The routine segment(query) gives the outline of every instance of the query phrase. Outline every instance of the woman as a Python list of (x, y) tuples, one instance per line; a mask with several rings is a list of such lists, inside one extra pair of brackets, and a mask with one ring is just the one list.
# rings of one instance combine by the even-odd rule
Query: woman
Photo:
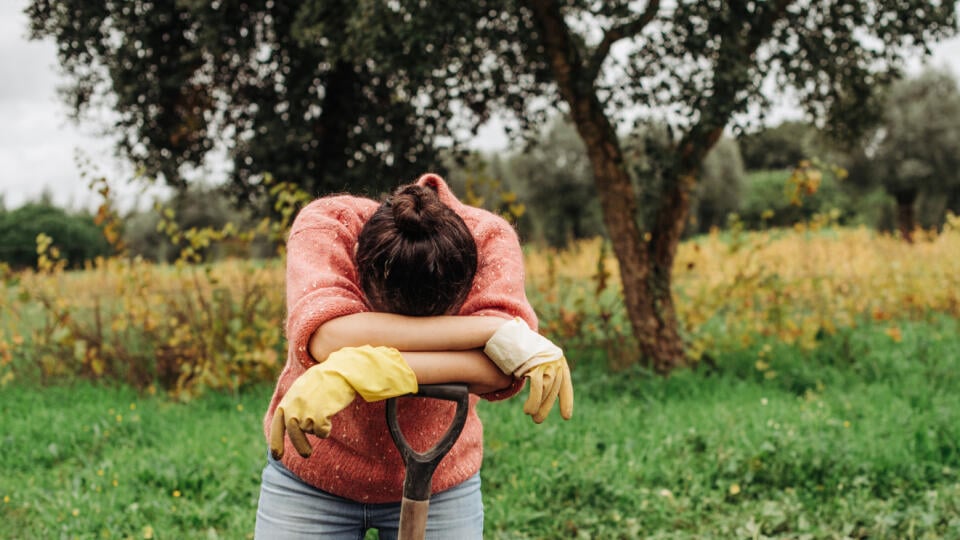
[[(367, 528), (378, 528), (382, 539), (396, 536), (404, 468), (387, 430), (382, 399), (414, 392), (418, 384), (466, 382), (472, 393), (467, 422), (457, 442), (434, 473), (427, 535), (439, 538), (481, 538), (483, 520), (479, 473), (482, 456), (482, 429), (475, 408), (478, 399), (501, 400), (520, 392), (525, 377), (533, 380), (525, 411), (540, 423), (559, 394), (564, 418), (572, 414), (572, 388), (563, 352), (535, 333), (536, 319), (524, 293), (522, 257), (515, 233), (506, 222), (489, 212), (461, 204), (440, 177), (428, 173), (412, 185), (401, 187), (384, 204), (352, 196), (323, 197), (298, 213), (287, 243), (288, 357), (263, 424), (273, 455), (264, 471), (256, 530), (256, 538), (362, 538)], [(446, 426), (453, 404), (434, 400), (401, 400), (397, 416), (407, 438), (415, 448), (427, 448)]]

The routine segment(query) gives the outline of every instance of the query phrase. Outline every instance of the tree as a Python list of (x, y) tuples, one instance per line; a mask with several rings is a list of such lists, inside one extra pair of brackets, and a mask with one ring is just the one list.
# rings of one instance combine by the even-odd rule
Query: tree
[[(120, 135), (118, 151), (140, 166), (144, 174), (181, 188), (186, 186), (185, 173), (203, 163), (206, 156), (221, 144), (232, 161), (232, 185), (241, 195), (250, 195), (263, 188), (258, 182), (263, 172), (299, 185), (312, 195), (344, 190), (380, 192), (438, 165), (433, 140), (459, 128), (448, 120), (446, 79), (458, 73), (448, 57), (460, 27), (472, 26), (483, 6), (467, 3), (447, 12), (444, 24), (431, 28), (426, 3), (387, 2), (240, 0), (151, 2), (147, 1), (31, 0), (27, 9), (33, 39), (51, 38), (57, 43), (59, 62), (69, 81), (63, 92), (76, 116), (104, 109), (113, 111), (107, 131)], [(417, 96), (428, 90), (433, 99), (429, 108)]]
[[(535, 124), (551, 106), (559, 106), (569, 115), (586, 147), (605, 222), (620, 267), (625, 305), (644, 360), (661, 373), (685, 363), (684, 348), (671, 290), (671, 269), (704, 159), (729, 124), (741, 122), (751, 112), (768, 105), (761, 90), (766, 83), (792, 88), (807, 112), (841, 140), (852, 140), (873, 119), (872, 88), (891, 79), (906, 52), (927, 51), (932, 40), (956, 33), (954, 4), (887, 0), (867, 2), (850, 0), (682, 1), (663, 6), (655, 0), (638, 7), (635, 2), (583, 0), (519, 0), (515, 2), (486, 2), (489, 10), (476, 25), (481, 34), (465, 45), (460, 58), (493, 57), (486, 64), (470, 60), (470, 64), (508, 81), (505, 96), (486, 92), (499, 84), (477, 84), (477, 76), (466, 77), (458, 83), (468, 91), (486, 93), (494, 103), (506, 103), (516, 111), (521, 124)], [(643, 220), (638, 202), (646, 185), (643, 178), (634, 184), (617, 131), (631, 116), (643, 118), (647, 110), (671, 123), (670, 149), (655, 156), (655, 169), (665, 180), (652, 198), (658, 205)], [(435, 5), (434, 22), (442, 25), (444, 8)]]
[(95, 224), (92, 216), (82, 213), (69, 213), (41, 197), (40, 201), (28, 203), (14, 210), (0, 212), (0, 238), (4, 239), (0, 247), (0, 260), (9, 264), (15, 268), (36, 267), (38, 259), (38, 235), (44, 234), (52, 238), (52, 244), (60, 253), (59, 258), (65, 260), (70, 267), (81, 267), (85, 262), (110, 254), (111, 249), (100, 229)]
[(916, 225), (915, 210), (919, 199), (924, 195), (945, 198), (955, 197), (960, 187), (960, 91), (956, 78), (948, 71), (927, 70), (916, 78), (899, 81), (891, 87), (883, 102), (882, 122), (865, 136), (859, 148), (855, 151), (851, 171), (851, 182), (862, 188), (880, 186), (895, 200), (897, 227), (905, 241), (910, 242)]
[(533, 237), (545, 241), (552, 246), (563, 246), (574, 240), (596, 236), (603, 233), (600, 208), (593, 186), (589, 160), (582, 141), (572, 125), (560, 118), (556, 118), (547, 127), (543, 135), (530, 143), (527, 148), (510, 156), (504, 167), (510, 186), (514, 188), (526, 205)]
[(786, 121), (772, 127), (765, 128), (753, 133), (744, 135), (739, 139), (744, 165), (749, 170), (796, 168), (799, 161), (816, 157), (825, 158), (820, 140), (819, 130), (811, 123), (796, 121)]

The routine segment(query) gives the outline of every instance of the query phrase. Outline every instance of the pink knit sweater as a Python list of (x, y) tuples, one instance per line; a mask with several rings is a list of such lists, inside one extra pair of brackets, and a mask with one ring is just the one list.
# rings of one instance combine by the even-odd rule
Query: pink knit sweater
[[(368, 199), (344, 195), (319, 198), (301, 210), (293, 224), (287, 244), (286, 288), (288, 356), (263, 423), (267, 438), (275, 408), (293, 381), (315, 362), (308, 352), (308, 343), (314, 331), (326, 321), (344, 315), (371, 310), (362, 294), (353, 260), (354, 247), (361, 228), (380, 204)], [(359, 398), (333, 418), (331, 435), (325, 440), (310, 436), (313, 452), (309, 458), (301, 458), (287, 438), (282, 463), (307, 483), (325, 491), (352, 500), (370, 503), (396, 502), (401, 499), (404, 465), (386, 427), (384, 402), (368, 403)], [(459, 214), (475, 237), (479, 256), (473, 288), (459, 314), (523, 318), (534, 329), (537, 319), (525, 296), (522, 256), (517, 236), (508, 223), (490, 212), (462, 204), (438, 175), (425, 174), (416, 183), (436, 189), (441, 200)], [(469, 414), (460, 438), (435, 471), (432, 487), (434, 493), (453, 487), (478, 472), (482, 459), (482, 426), (476, 412), (477, 396), (471, 396)], [(456, 406), (450, 402), (408, 397), (398, 402), (398, 421), (409, 443), (420, 452), (430, 447), (445, 430)], [(508, 398), (521, 390), (522, 380), (507, 389), (480, 397), (493, 401)]]

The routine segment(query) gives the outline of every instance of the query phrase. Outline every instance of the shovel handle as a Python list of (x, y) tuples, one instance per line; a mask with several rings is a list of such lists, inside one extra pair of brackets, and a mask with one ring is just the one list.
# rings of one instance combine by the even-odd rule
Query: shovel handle
[(420, 385), (418, 392), (409, 397), (426, 397), (457, 402), (454, 417), (446, 431), (434, 446), (422, 453), (413, 449), (404, 436), (397, 420), (397, 398), (387, 399), (386, 408), (387, 424), (391, 435), (405, 463), (405, 473), (399, 530), (399, 539), (404, 540), (424, 539), (431, 490), (432, 476), (437, 466), (457, 440), (465, 424), (469, 403), (469, 393), (465, 384)]
[(469, 393), (465, 384), (435, 384), (433, 385), (421, 385), (417, 393), (407, 397), (426, 397), (456, 402), (457, 406), (453, 419), (444, 434), (433, 447), (422, 453), (418, 452), (412, 448), (402, 433), (397, 420), (397, 398), (387, 399), (386, 408), (387, 424), (391, 435), (405, 463), (406, 473), (403, 490), (404, 497), (414, 500), (429, 500), (432, 475), (437, 466), (457, 440), (465, 424), (469, 403)]

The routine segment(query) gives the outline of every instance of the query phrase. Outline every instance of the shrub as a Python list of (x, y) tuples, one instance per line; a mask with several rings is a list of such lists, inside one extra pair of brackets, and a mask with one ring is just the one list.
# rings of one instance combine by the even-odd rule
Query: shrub
[[(204, 263), (203, 256), (210, 246), (225, 242), (247, 245), (261, 238), (273, 242), (285, 235), (296, 208), (308, 198), (288, 184), (275, 184), (271, 188), (280, 220), (260, 223), (254, 230), (240, 231), (229, 222), (221, 229), (208, 228), (181, 230), (173, 220), (175, 212), (163, 210), (159, 228), (181, 249), (175, 265), (160, 265), (124, 255), (95, 259), (81, 272), (66, 271), (66, 265), (45, 235), (39, 235), (34, 251), (38, 256), (38, 270), (5, 276), (7, 297), (17, 305), (0, 322), (0, 385), (9, 382), (14, 376), (46, 382), (57, 379), (76, 377), (107, 381), (120, 381), (141, 389), (158, 385), (178, 397), (192, 396), (206, 389), (237, 389), (251, 383), (274, 378), (284, 356), (283, 328), (284, 300), (282, 261), (228, 260), (215, 265)], [(97, 214), (106, 234), (119, 243), (117, 217), (107, 201)]]
[(861, 223), (857, 218), (859, 211), (853, 199), (841, 189), (837, 176), (833, 174), (819, 174), (816, 185), (811, 185), (797, 197), (795, 193), (799, 186), (790, 181), (794, 173), (789, 169), (751, 171), (745, 177), (741, 206), (737, 215), (749, 229), (760, 229), (768, 227), (787, 227), (810, 220), (815, 216), (837, 212), (837, 221), (842, 224)]
[(110, 253), (111, 248), (91, 216), (83, 214), (69, 214), (64, 210), (45, 202), (27, 204), (17, 209), (7, 212), (0, 212), (0, 237), (3, 241), (0, 245), (0, 260), (15, 268), (36, 267), (38, 259), (37, 246), (38, 235), (44, 234), (50, 237), (60, 256), (70, 268), (81, 267), (84, 262)]
[[(163, 222), (172, 220), (180, 231), (197, 230), (221, 230), (229, 224), (238, 231), (255, 229), (256, 222), (248, 213), (237, 209), (223, 190), (218, 188), (192, 187), (166, 201), (158, 201), (153, 209), (126, 216), (123, 223), (123, 239), (130, 255), (139, 256), (152, 261), (171, 263), (179, 258), (182, 246), (174, 242), (174, 238), (161, 229), (165, 226)], [(202, 249), (205, 260), (219, 260), (231, 257), (267, 257), (274, 253), (275, 247), (268, 240), (260, 238), (250, 242), (238, 241), (234, 238), (228, 238)]]

